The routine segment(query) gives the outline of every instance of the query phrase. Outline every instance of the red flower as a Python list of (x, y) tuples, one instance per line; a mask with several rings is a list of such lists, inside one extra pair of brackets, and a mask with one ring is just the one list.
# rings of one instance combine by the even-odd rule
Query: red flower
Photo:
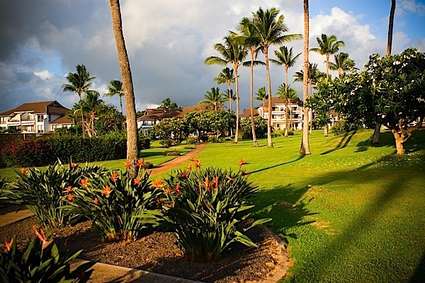
[(200, 160), (196, 159), (192, 159), (192, 161), (194, 164), (196, 168), (200, 168), (201, 167), (201, 163)]
[(49, 243), (49, 242), (44, 232), (41, 228), (39, 230), (34, 224), (33, 229), (33, 231), (37, 237), (42, 243), (42, 249), (44, 249)]
[(13, 241), (13, 239), (12, 239), (8, 241), (6, 241), (4, 242), (3, 247), (4, 252), (10, 252), (12, 247)]
[(163, 181), (164, 180), (158, 179), (154, 180), (152, 183), (153, 187), (159, 189), (164, 187), (165, 185)]
[(137, 159), (137, 165), (139, 168), (143, 168), (144, 166), (144, 160), (143, 159), (139, 159), (138, 161)]
[(181, 184), (177, 183), (175, 189), (175, 191), (178, 195), (181, 191), (180, 189), (180, 185)]
[(73, 202), (75, 200), (75, 196), (72, 194), (68, 194), (66, 197), (67, 201), (69, 202)]
[(89, 180), (86, 178), (82, 178), (80, 181), (80, 185), (83, 187), (87, 187), (88, 183), (89, 185)]
[(107, 185), (106, 184), (103, 188), (102, 192), (101, 193), (102, 195), (108, 198), (111, 192), (112, 192), (111, 188)]
[(24, 167), (20, 169), (20, 173), (23, 175), (27, 175), (29, 171), (29, 169), (25, 167)]
[(139, 184), (140, 186), (141, 180), (139, 178), (135, 178), (134, 180), (133, 178), (133, 184), (138, 186)]
[(211, 183), (210, 182), (207, 176), (204, 181), (204, 185), (207, 190), (211, 189), (210, 188)]
[(96, 196), (93, 201), (93, 202), (95, 205), (99, 205), (100, 203), (99, 199), (97, 197)]
[(189, 172), (187, 171), (182, 171), (179, 176), (179, 177), (183, 179), (187, 179), (189, 175)]
[(68, 194), (73, 192), (73, 190), (72, 186), (68, 186), (64, 189), (64, 193)]
[(119, 178), (119, 174), (115, 171), (114, 170), (111, 174), (111, 181), (115, 183), (116, 183), (116, 182)]
[(218, 176), (214, 176), (213, 179), (213, 185), (216, 190), (218, 188), (219, 180)]
[(125, 168), (127, 169), (131, 169), (133, 165), (132, 161), (130, 160), (126, 160), (124, 164)]

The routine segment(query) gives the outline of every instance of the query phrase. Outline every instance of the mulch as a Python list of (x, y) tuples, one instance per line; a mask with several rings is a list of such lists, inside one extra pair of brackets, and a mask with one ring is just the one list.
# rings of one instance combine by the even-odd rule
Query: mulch
[[(74, 252), (83, 248), (82, 258), (109, 264), (138, 269), (195, 280), (210, 282), (275, 282), (285, 275), (288, 265), (287, 251), (276, 236), (263, 226), (250, 230), (249, 236), (259, 246), (255, 248), (248, 248), (238, 244), (227, 254), (217, 261), (212, 263), (201, 263), (188, 261), (177, 244), (175, 235), (170, 232), (155, 232), (145, 235), (136, 241), (126, 242), (102, 242), (91, 227), (91, 222), (85, 221), (72, 226), (53, 231), (52, 236), (61, 248), (67, 252)], [(5, 226), (0, 229), (0, 241), (3, 242), (13, 237), (19, 243), (18, 247), (22, 247), (33, 237), (32, 226), (36, 224), (35, 218), (31, 217), (13, 224)]]

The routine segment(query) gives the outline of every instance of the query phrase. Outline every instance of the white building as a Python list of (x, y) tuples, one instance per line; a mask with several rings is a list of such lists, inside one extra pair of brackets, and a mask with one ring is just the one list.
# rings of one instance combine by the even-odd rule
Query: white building
[(0, 130), (6, 130), (12, 128), (19, 130), (23, 133), (46, 133), (54, 131), (56, 129), (65, 127), (67, 128), (71, 127), (74, 123), (67, 115), (70, 110), (56, 101), (44, 101), (40, 102), (35, 102), (25, 103), (14, 108), (0, 113)]
[[(275, 129), (285, 129), (286, 125), (286, 114), (285, 110), (286, 108), (285, 104), (285, 100), (278, 97), (272, 97), (272, 127)], [(288, 106), (289, 108), (289, 112), (290, 118), (288, 122), (291, 129), (302, 129), (303, 115), (303, 107), (299, 105), (301, 103), (298, 101), (293, 101), (291, 100)], [(268, 119), (269, 114), (268, 111), (268, 100), (266, 99), (263, 104), (263, 105), (258, 108), (259, 115), (265, 119)]]

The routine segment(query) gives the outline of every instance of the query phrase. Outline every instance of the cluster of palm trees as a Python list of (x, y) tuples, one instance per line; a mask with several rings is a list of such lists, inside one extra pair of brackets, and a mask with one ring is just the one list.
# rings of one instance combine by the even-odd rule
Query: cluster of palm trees
[[(63, 91), (75, 93), (79, 98), (79, 107), (78, 111), (81, 119), (82, 134), (84, 138), (86, 134), (91, 137), (96, 135), (95, 127), (95, 123), (98, 106), (103, 102), (100, 98), (101, 94), (97, 91), (91, 88), (95, 76), (91, 75), (90, 73), (84, 65), (76, 65), (76, 72), (70, 72), (66, 75), (67, 83), (64, 84)], [(119, 96), (120, 101), (121, 113), (123, 112), (122, 101), (122, 97), (124, 93), (122, 86), (122, 82), (118, 80), (111, 80), (108, 86), (108, 91), (103, 95), (108, 96)]]

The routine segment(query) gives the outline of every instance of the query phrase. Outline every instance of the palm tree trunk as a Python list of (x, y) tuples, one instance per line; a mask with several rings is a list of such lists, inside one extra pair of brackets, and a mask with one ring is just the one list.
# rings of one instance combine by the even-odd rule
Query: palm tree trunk
[(266, 68), (266, 79), (268, 86), (267, 90), (268, 100), (268, 114), (269, 112), (267, 123), (267, 133), (268, 147), (273, 147), (272, 139), (271, 135), (272, 127), (272, 91), (271, 87), (270, 68), (270, 64), (269, 60), (268, 47), (264, 47), (263, 53), (264, 53)]
[(254, 85), (254, 58), (255, 48), (251, 48), (250, 52), (251, 54), (250, 74), (250, 99), (249, 97), (250, 103), (250, 114), (251, 122), (252, 140), (254, 145), (257, 145), (257, 141), (256, 137), (255, 128), (254, 116), (253, 109)]
[(389, 18), (388, 32), (387, 43), (386, 55), (391, 55), (392, 51), (392, 45), (393, 31), (393, 27), (394, 17), (396, 6), (396, 0), (392, 0), (391, 2), (391, 6)]
[(329, 54), (326, 54), (326, 61), (325, 59), (326, 65), (326, 74), (328, 79), (330, 75), (330, 73), (329, 68), (330, 70), (329, 61), (330, 61)]
[(239, 89), (238, 70), (238, 65), (234, 64), (233, 66), (235, 77), (235, 86), (236, 104), (236, 120), (235, 135), (234, 142), (237, 143), (238, 143), (239, 130), (239, 110), (240, 106), (239, 104), (240, 100), (239, 95)]
[(121, 114), (123, 114), (123, 108), (122, 99), (122, 95), (119, 95), (120, 103)]
[(309, 137), (309, 110), (306, 106), (307, 101), (308, 97), (308, 90), (309, 68), (309, 5), (308, 0), (304, 0), (304, 48), (303, 53), (304, 61), (304, 65), (303, 88), (303, 133), (302, 137), (300, 150), (300, 154), (307, 155), (311, 154), (310, 150)]
[(80, 106), (81, 118), (82, 135), (83, 140), (85, 137), (84, 119), (83, 106), (81, 102), (81, 93), (78, 93)]
[(135, 160), (138, 158), (137, 137), (137, 131), (136, 110), (131, 71), (122, 30), (122, 23), (119, 0), (109, 0), (109, 4), (112, 18), (112, 27), (115, 39), (116, 46), (121, 76), (123, 83), (123, 87), (125, 95), (126, 118), (127, 124), (127, 160)]
[[(286, 138), (288, 135), (288, 128), (290, 124), (289, 119), (289, 111), (288, 106), (289, 108), (289, 104), (288, 100), (286, 100), (285, 111), (285, 132), (284, 134)], [(287, 88), (289, 88), (288, 68), (288, 66), (286, 65), (284, 65), (285, 75), (285, 83)]]

